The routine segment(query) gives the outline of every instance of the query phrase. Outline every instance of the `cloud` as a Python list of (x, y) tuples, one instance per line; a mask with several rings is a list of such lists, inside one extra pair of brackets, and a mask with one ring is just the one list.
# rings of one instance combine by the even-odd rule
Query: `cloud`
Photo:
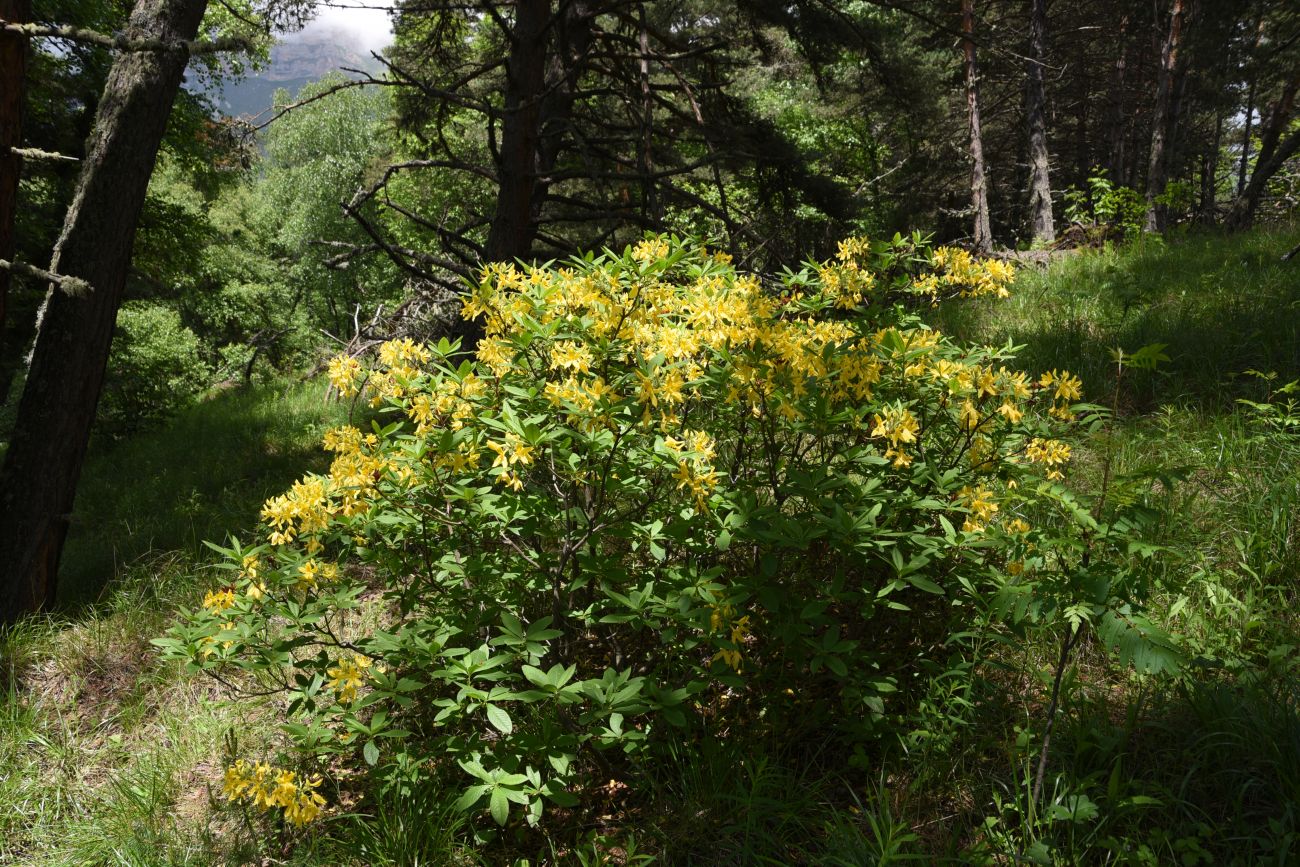
[[(377, 51), (389, 45), (392, 40), (392, 23), (387, 12), (381, 9), (357, 8), (362, 5), (381, 5), (373, 0), (334, 0), (338, 5), (326, 7), (321, 5), (316, 16), (298, 37), (310, 41), (314, 36), (341, 31), (346, 33), (363, 52)], [(343, 4), (354, 8), (340, 8)]]

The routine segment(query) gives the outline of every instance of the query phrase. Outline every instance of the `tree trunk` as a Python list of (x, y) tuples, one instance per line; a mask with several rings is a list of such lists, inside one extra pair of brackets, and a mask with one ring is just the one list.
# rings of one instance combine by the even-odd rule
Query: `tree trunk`
[(1201, 177), (1201, 190), (1199, 208), (1201, 224), (1213, 226), (1217, 219), (1217, 178), (1222, 138), (1223, 116), (1216, 111), (1213, 137), (1202, 156)]
[(973, 40), (974, 24), (973, 0), (962, 0), (962, 24), (965, 77), (972, 166), (971, 187), (972, 207), (974, 214), (973, 247), (976, 252), (986, 254), (991, 251), (992, 242), (989, 213), (978, 96), (978, 74), (975, 44)]
[[(1046, 95), (1044, 65), (1046, 54), (1046, 35), (1047, 23), (1046, 0), (1031, 0), (1031, 30), (1026, 97), (1026, 113), (1028, 126), (1030, 179), (1029, 186), (1030, 230), (1032, 241), (1049, 244), (1055, 237), (1049, 170), (1049, 155), (1046, 124)], [(1076, 145), (1082, 149), (1086, 144), (1080, 140)]]
[(1258, 65), (1255, 58), (1260, 46), (1265, 30), (1265, 18), (1261, 11), (1256, 27), (1256, 31), (1248, 63), (1249, 80), (1244, 122), (1243, 137), (1240, 161), (1238, 167), (1237, 193), (1239, 197), (1244, 191), (1246, 185), (1251, 143), (1251, 137), (1258, 78)]
[(1265, 160), (1261, 152), (1261, 158), (1257, 160), (1254, 170), (1246, 187), (1233, 203), (1226, 220), (1227, 225), (1234, 229), (1243, 229), (1252, 226), (1260, 200), (1268, 182), (1286, 162), (1300, 150), (1300, 129), (1297, 129), (1281, 142), (1272, 153), (1269, 159)]
[(1261, 117), (1261, 142), (1255, 165), (1248, 182), (1235, 199), (1228, 215), (1227, 222), (1230, 227), (1236, 229), (1247, 228), (1253, 223), (1258, 206), (1268, 182), (1294, 153), (1300, 142), (1300, 131), (1281, 141), (1281, 135), (1291, 121), (1300, 87), (1300, 69), (1286, 82), (1278, 99), (1269, 108), (1267, 114)]
[(1169, 138), (1173, 119), (1172, 115), (1174, 90), (1182, 41), (1187, 0), (1172, 0), (1170, 23), (1164, 42), (1158, 79), (1156, 101), (1152, 117), (1152, 134), (1146, 196), (1147, 208), (1145, 229), (1149, 232), (1162, 232), (1165, 224), (1165, 208), (1155, 201), (1164, 191), (1167, 183)]
[(1127, 35), (1130, 16), (1126, 13), (1120, 19), (1117, 36), (1118, 48), (1114, 68), (1113, 82), (1111, 88), (1111, 114), (1109, 136), (1109, 176), (1116, 185), (1122, 185), (1126, 176), (1126, 156), (1125, 151), (1127, 119), (1124, 95), (1126, 84), (1128, 41)]
[(536, 232), (533, 213), (534, 187), (538, 177), (538, 161), (541, 139), (541, 103), (545, 86), (547, 33), (551, 15), (550, 0), (519, 0), (515, 7), (515, 18), (510, 35), (510, 54), (507, 65), (496, 205), (487, 243), (486, 256), (491, 262), (505, 262), (528, 257)]
[[(136, 227), (163, 134), (188, 58), (185, 49), (120, 55), (115, 59), (107, 80), (79, 181), (53, 256), (51, 271), (83, 279), (92, 286), (90, 293), (76, 297), (55, 289), (49, 293), (9, 448), (0, 475), (0, 562), (5, 570), (0, 589), (0, 620), (8, 621), (53, 603), (59, 562), (106, 367), (116, 316), (126, 281)], [(127, 37), (194, 40), (208, 0), (137, 0), (128, 23)]]
[[(12, 149), (22, 147), (23, 97), (25, 86), (27, 39), (8, 31), (0, 33), (0, 259), (13, 261), (16, 247), (15, 224), (19, 183), (21, 172), (21, 157)], [(30, 17), (30, 0), (0, 0), (0, 19), (16, 23), (26, 23)], [(6, 303), (11, 277), (9, 270), (0, 268), (0, 345), (6, 338)], [(4, 403), (8, 390), (8, 377), (0, 371), (0, 404)]]
[[(538, 190), (544, 146), (543, 125), (543, 103), (546, 87), (548, 30), (551, 25), (551, 0), (520, 0), (515, 6), (515, 17), (509, 35), (510, 53), (507, 61), (501, 139), (497, 160), (497, 199), (485, 250), (487, 262), (510, 262), (529, 257), (536, 234), (536, 213), (545, 195)], [(459, 319), (452, 334), (459, 339), (462, 353), (472, 352), (484, 336), (482, 321)]]

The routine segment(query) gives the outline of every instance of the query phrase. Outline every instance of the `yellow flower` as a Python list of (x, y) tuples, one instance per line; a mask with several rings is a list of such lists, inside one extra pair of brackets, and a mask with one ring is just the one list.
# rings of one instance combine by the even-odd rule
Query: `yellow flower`
[(1069, 445), (1056, 440), (1047, 440), (1040, 438), (1033, 438), (1026, 447), (1026, 456), (1029, 461), (1042, 464), (1048, 468), (1047, 478), (1053, 480), (1063, 479), (1064, 475), (1059, 468), (1069, 461), (1071, 454), (1071, 449)]
[(332, 386), (343, 396), (349, 396), (358, 392), (358, 383), (363, 373), (361, 365), (355, 358), (345, 355), (337, 355), (329, 363), (327, 373), (328, 378)]
[(355, 701), (366, 677), (366, 673), (372, 664), (372, 660), (362, 654), (353, 654), (351, 658), (340, 658), (336, 665), (327, 670), (329, 688), (336, 694), (340, 703), (349, 704)]
[(300, 779), (293, 771), (278, 769), (261, 762), (252, 767), (244, 760), (240, 759), (224, 771), (222, 790), (224, 796), (231, 801), (246, 801), (263, 811), (273, 808), (283, 809), (286, 820), (299, 827), (312, 822), (322, 814), (326, 801), (315, 791), (321, 784), (321, 778)]
[(215, 614), (219, 614), (235, 605), (235, 597), (233, 591), (229, 588), (224, 588), (221, 590), (207, 592), (203, 602), (203, 607)]
[(967, 532), (981, 532), (999, 509), (998, 504), (994, 501), (992, 492), (986, 488), (965, 486), (957, 494), (958, 504), (967, 509), (969, 514), (963, 524), (963, 530)]

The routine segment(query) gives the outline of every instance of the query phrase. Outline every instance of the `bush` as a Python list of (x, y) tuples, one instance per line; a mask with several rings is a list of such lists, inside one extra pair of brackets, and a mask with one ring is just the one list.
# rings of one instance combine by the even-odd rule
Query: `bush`
[(118, 312), (115, 335), (100, 410), (100, 419), (115, 431), (134, 430), (166, 417), (189, 405), (209, 383), (210, 372), (202, 360), (200, 342), (194, 333), (183, 325), (178, 314), (168, 307), (146, 302), (127, 302)]
[[(486, 809), (497, 822), (541, 820), (546, 802), (572, 808), (672, 726), (719, 736), (805, 724), (850, 744), (890, 731), (928, 659), (942, 657), (989, 612), (1018, 623), (1097, 622), (1121, 646), (1126, 625), (1142, 624), (1121, 581), (1079, 562), (1080, 533), (1100, 552), (1109, 533), (1059, 484), (1071, 453), (1064, 436), (1079, 409), (1079, 380), (1056, 370), (1035, 381), (1009, 368), (1010, 350), (960, 347), (919, 323), (908, 308), (957, 295), (1006, 294), (1010, 268), (897, 236), (892, 242), (845, 241), (836, 261), (811, 265), (771, 287), (698, 246), (661, 238), (555, 267), (488, 266), (464, 311), (487, 320), (476, 363), (457, 359), (455, 346), (389, 342), (369, 370), (354, 358), (335, 358), (329, 376), (344, 396), (363, 388), (387, 424), (331, 431), (324, 444), (336, 456), (328, 475), (306, 477), (263, 507), (266, 535), (257, 545), (222, 548), (231, 580), (158, 645), (198, 670), (246, 670), (288, 699), (285, 728), (302, 752), (319, 760), (366, 762), (383, 786), (401, 788), (430, 775), (461, 781), (461, 810)], [(243, 762), (228, 771), (227, 794), (267, 807), (295, 804), (293, 792), (260, 791), (256, 767)]]

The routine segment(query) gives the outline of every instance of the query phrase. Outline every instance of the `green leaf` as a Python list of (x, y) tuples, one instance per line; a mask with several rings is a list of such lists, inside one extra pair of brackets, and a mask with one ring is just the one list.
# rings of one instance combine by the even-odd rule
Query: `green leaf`
[(504, 826), (508, 818), (509, 808), (509, 800), (504, 789), (498, 788), (494, 788), (491, 793), (490, 798), (490, 811), (493, 818), (499, 826)]
[(502, 733), (508, 735), (513, 731), (513, 723), (508, 713), (504, 710), (496, 705), (490, 703), (485, 706), (487, 717), (492, 726)]
[(379, 750), (376, 744), (373, 740), (368, 740), (363, 747), (363, 756), (367, 764), (373, 767), (377, 764), (380, 756)]
[(466, 812), (473, 808), (490, 787), (486, 785), (475, 785), (466, 790), (454, 805), (456, 810), (460, 812)]

